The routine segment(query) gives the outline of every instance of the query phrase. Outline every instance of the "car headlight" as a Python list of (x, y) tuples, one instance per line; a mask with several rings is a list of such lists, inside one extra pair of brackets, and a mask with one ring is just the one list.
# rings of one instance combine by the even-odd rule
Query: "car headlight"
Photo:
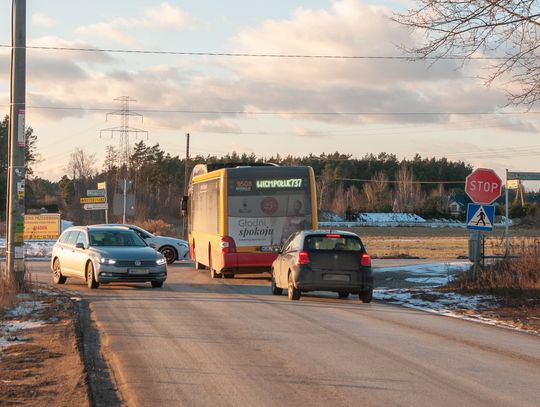
[(108, 258), (103, 257), (101, 258), (100, 258), (99, 262), (102, 264), (112, 265), (116, 263), (116, 260)]
[(166, 264), (166, 259), (164, 257), (160, 257), (162, 258), (158, 258), (156, 261), (157, 266), (158, 265), (162, 265)]

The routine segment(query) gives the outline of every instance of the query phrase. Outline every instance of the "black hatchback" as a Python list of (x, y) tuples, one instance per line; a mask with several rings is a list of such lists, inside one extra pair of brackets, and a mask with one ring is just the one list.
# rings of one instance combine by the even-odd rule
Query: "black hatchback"
[(289, 299), (294, 300), (300, 299), (301, 293), (309, 291), (326, 291), (337, 292), (340, 298), (346, 298), (351, 294), (358, 294), (362, 302), (367, 303), (371, 302), (373, 291), (373, 277), (370, 258), (359, 236), (350, 232), (340, 231), (304, 230), (292, 234), (283, 245), (278, 256), (272, 265), (272, 294), (281, 296), (283, 289), (287, 289)]

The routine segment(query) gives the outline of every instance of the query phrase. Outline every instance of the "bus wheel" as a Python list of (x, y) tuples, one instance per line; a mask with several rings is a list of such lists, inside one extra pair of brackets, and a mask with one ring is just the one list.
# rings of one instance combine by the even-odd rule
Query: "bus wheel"
[(210, 252), (209, 254), (209, 265), (210, 275), (212, 279), (219, 278), (223, 277), (222, 276), (222, 274), (218, 274), (214, 268), (212, 258)]
[(193, 258), (196, 270), (202, 270), (205, 268), (203, 264), (198, 262), (197, 259), (195, 247), (195, 244), (193, 244)]

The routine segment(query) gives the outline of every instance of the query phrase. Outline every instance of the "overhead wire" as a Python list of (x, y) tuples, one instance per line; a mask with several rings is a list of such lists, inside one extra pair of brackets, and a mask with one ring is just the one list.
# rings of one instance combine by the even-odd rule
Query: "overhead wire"
[[(402, 60), (406, 61), (431, 60), (463, 60), (467, 59), (472, 60), (505, 60), (508, 58), (502, 57), (474, 56), (443, 55), (439, 56), (426, 56), (418, 57), (394, 55), (341, 55), (329, 54), (325, 55), (321, 54), (294, 54), (272, 53), (245, 53), (223, 52), (204, 52), (157, 50), (106, 48), (45, 46), (31, 46), (27, 45), (24, 49), (63, 51), (98, 52), (137, 54), (171, 55), (190, 56), (232, 57), (282, 58), (285, 59), (334, 59), (367, 60)], [(0, 48), (12, 48), (12, 46), (7, 44), (0, 44)]]

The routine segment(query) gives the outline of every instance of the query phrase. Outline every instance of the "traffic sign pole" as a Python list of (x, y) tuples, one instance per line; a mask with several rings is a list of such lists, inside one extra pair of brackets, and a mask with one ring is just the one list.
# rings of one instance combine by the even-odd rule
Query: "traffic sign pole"
[[(506, 184), (505, 190), (505, 257), (509, 257), (509, 210), (508, 206), (509, 204), (508, 187)], [(508, 169), (506, 169), (505, 173), (505, 180), (507, 184), (508, 181)]]

